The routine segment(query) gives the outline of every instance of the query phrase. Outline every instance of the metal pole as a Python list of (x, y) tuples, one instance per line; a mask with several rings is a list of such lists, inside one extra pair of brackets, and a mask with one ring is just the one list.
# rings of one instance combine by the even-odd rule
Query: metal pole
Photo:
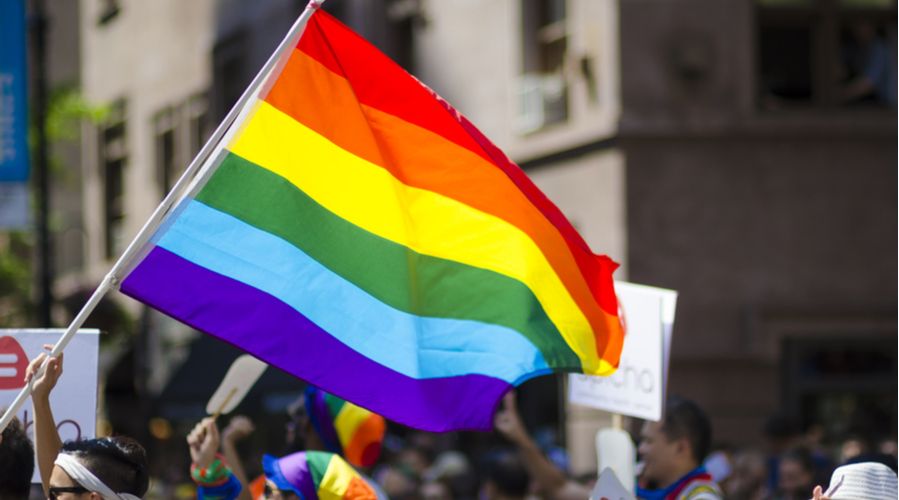
[[(227, 142), (229, 132), (233, 132), (230, 126), (240, 117), (249, 111), (251, 101), (266, 82), (268, 76), (276, 67), (285, 51), (291, 49), (301, 35), (310, 17), (325, 0), (310, 0), (306, 8), (240, 98), (179, 179), (135, 237), (69, 326), (48, 356), (55, 356), (62, 352), (77, 331), (108, 291), (119, 286), (122, 272), (139, 253), (190, 183), (201, 178), (208, 171), (200, 172), (201, 168), (215, 151), (219, 150), (221, 142)], [(28, 383), (20, 392), (17, 397), (0, 419), (0, 433), (4, 430), (32, 392), (32, 383)], [(33, 378), (38, 378), (44, 371), (45, 364)]]
[(46, 129), (47, 100), (46, 65), (46, 36), (47, 20), (44, 7), (44, 0), (33, 0), (33, 7), (31, 33), (31, 43), (33, 54), (33, 99), (34, 121), (36, 132), (36, 151), (35, 162), (37, 201), (37, 215), (39, 270), (39, 323), (45, 327), (52, 327), (53, 283), (52, 249), (49, 228), (49, 203), (50, 191), (49, 186), (48, 147)]

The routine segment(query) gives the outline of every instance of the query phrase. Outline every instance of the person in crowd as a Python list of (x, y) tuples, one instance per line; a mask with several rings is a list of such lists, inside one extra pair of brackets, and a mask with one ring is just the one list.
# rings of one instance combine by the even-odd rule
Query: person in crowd
[(896, 471), (883, 464), (875, 462), (860, 462), (839, 467), (834, 471), (826, 491), (819, 485), (812, 490), (812, 500), (854, 500), (858, 499), (873, 500), (895, 500), (899, 494)]
[[(387, 425), (383, 417), (312, 386), (308, 386), (301, 397), (288, 407), (289, 421), (286, 430), (285, 441), (287, 454), (299, 451), (326, 451), (340, 455), (353, 466), (363, 470), (373, 465), (380, 454)], [(264, 482), (262, 477), (249, 482), (237, 450), (237, 443), (251, 434), (254, 430), (252, 422), (247, 417), (235, 416), (228, 424), (221, 435), (222, 458), (229, 464), (231, 473), (238, 483), (251, 485), (240, 492), (240, 498), (245, 500), (258, 497), (255, 493), (261, 490)], [(374, 481), (364, 475), (381, 499), (386, 497)]]
[[(720, 489), (701, 465), (711, 444), (711, 426), (705, 413), (692, 401), (671, 397), (667, 403), (663, 422), (646, 422), (643, 427), (639, 452), (644, 462), (644, 467), (636, 493), (637, 498), (652, 500), (660, 499), (695, 500), (719, 500), (722, 496)], [(504, 399), (502, 408), (497, 414), (494, 421), (496, 429), (516, 446), (527, 470), (535, 482), (539, 493), (552, 500), (571, 500), (588, 498), (590, 492), (585, 487), (566, 478), (565, 474), (547, 459), (528, 435), (515, 408), (515, 395), (510, 392)]]
[(733, 461), (733, 471), (724, 488), (725, 498), (736, 500), (762, 500), (769, 497), (769, 491), (766, 486), (767, 472), (765, 458), (762, 453), (754, 450), (745, 450), (735, 453)]
[(896, 61), (895, 51), (890, 49), (886, 40), (878, 34), (877, 27), (870, 21), (859, 19), (852, 22), (849, 26), (850, 42), (843, 49), (846, 68), (849, 78), (841, 90), (843, 101), (849, 103), (865, 100), (870, 100), (895, 107), (897, 98)]
[[(57, 432), (49, 400), (50, 395), (63, 371), (63, 355), (47, 358), (47, 353), (42, 353), (31, 362), (26, 371), (26, 383), (33, 382), (32, 401), (33, 407), (35, 444), (38, 466), (41, 476), (44, 493), (49, 499), (80, 498), (95, 500), (104, 499), (139, 499), (147, 492), (149, 485), (146, 451), (137, 441), (123, 436), (75, 441), (62, 443)], [(39, 372), (46, 359), (46, 366), (43, 374)]]
[(450, 487), (446, 482), (438, 480), (431, 480), (423, 483), (419, 489), (419, 497), (423, 500), (453, 500), (454, 496)]
[(590, 491), (584, 486), (567, 478), (563, 471), (559, 468), (545, 456), (537, 444), (528, 433), (516, 407), (516, 396), (513, 390), (504, 396), (501, 407), (494, 417), (494, 426), (497, 432), (503, 436), (515, 446), (519, 456), (536, 489), (537, 494), (549, 500), (582, 500), (589, 497)]
[(775, 414), (766, 419), (762, 431), (766, 450), (767, 476), (766, 486), (769, 491), (774, 491), (778, 488), (779, 476), (779, 467), (781, 456), (787, 451), (800, 445), (802, 438), (798, 423), (792, 418), (783, 414)]
[[(28, 438), (24, 428), (18, 418), (14, 418), (0, 434), (0, 500), (26, 500), (29, 496), (34, 466), (34, 452), (32, 444)], [(0, 414), (4, 413), (3, 409), (0, 409)]]
[(839, 463), (844, 463), (856, 457), (867, 453), (869, 449), (868, 441), (860, 432), (852, 432), (847, 435), (840, 445)]
[(808, 498), (808, 492), (812, 490), (815, 483), (814, 463), (810, 452), (805, 448), (793, 448), (782, 455), (779, 464), (778, 486), (774, 496), (775, 500), (804, 500)]
[[(263, 461), (265, 483), (263, 496), (267, 499), (295, 499), (310, 500), (338, 498), (345, 500), (376, 500), (375, 490), (362, 478), (356, 470), (338, 455), (329, 452), (307, 451), (293, 453), (281, 458), (265, 455)], [(191, 477), (198, 486), (198, 498), (212, 500), (231, 500), (237, 498), (244, 487), (230, 469), (225, 459), (218, 451), (220, 444), (219, 432), (214, 419), (210, 417), (203, 420), (192, 430), (187, 439), (192, 460)]]
[(480, 498), (487, 500), (523, 500), (528, 495), (530, 480), (527, 470), (519, 457), (515, 454), (506, 452), (495, 455), (488, 460), (486, 467), (486, 478), (482, 487)]
[(708, 418), (698, 405), (689, 400), (673, 397), (666, 404), (663, 420), (659, 422), (646, 422), (641, 432), (641, 440), (638, 452), (644, 461), (644, 466), (636, 496), (647, 500), (664, 499), (715, 500), (722, 498), (721, 490), (702, 465), (711, 444), (711, 425)]

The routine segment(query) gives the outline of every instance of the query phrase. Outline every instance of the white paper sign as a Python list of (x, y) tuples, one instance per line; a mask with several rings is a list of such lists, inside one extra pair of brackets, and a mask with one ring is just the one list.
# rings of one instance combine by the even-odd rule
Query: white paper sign
[(618, 370), (610, 376), (604, 377), (569, 375), (569, 402), (600, 409), (615, 413), (656, 421), (661, 420), (666, 393), (667, 371), (677, 292), (670, 290), (616, 281), (615, 286), (625, 323), (626, 334)]
[[(51, 394), (50, 401), (60, 438), (64, 441), (95, 438), (96, 424), (98, 374), (98, 347), (99, 331), (95, 329), (82, 329), (76, 333), (64, 351), (63, 373)], [(0, 329), (0, 410), (10, 406), (24, 385), (23, 380), (29, 361), (43, 352), (43, 344), (55, 344), (65, 331), (61, 329)], [(29, 436), (33, 441), (33, 426), (34, 422), (32, 406), (29, 399), (16, 415), (25, 426)], [(36, 466), (32, 482), (41, 482)]]
[(611, 468), (605, 468), (600, 475), (594, 488), (589, 497), (589, 500), (635, 500), (635, 496), (626, 489)]

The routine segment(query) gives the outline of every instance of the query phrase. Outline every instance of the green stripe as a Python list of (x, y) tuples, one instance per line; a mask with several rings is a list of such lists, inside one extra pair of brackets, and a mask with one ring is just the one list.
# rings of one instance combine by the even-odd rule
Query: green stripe
[(324, 399), (329, 411), (330, 416), (331, 414), (332, 426), (334, 421), (346, 402), (343, 399), (325, 392)]
[(556, 370), (581, 371), (581, 363), (555, 327), (530, 289), (521, 282), (501, 274), (452, 261), (422, 254), (368, 232), (330, 212), (285, 179), (234, 154), (229, 154), (195, 199), (289, 242), (334, 272), (395, 309), (420, 316), (471, 320), (508, 327), (519, 332), (539, 349), (548, 365)]
[(313, 481), (315, 489), (318, 490), (322, 482), (323, 477), (327, 471), (330, 462), (334, 456), (332, 453), (316, 451), (306, 451), (306, 458), (309, 469), (313, 477)]

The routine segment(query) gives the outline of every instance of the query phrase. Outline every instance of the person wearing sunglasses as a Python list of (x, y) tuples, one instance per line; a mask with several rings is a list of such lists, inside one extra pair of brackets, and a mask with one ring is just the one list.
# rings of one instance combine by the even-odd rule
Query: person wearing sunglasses
[(44, 373), (35, 377), (47, 357), (43, 352), (31, 362), (26, 372), (26, 382), (34, 381), (32, 396), (35, 446), (44, 494), (51, 500), (89, 499), (94, 500), (138, 500), (148, 491), (149, 481), (146, 452), (138, 442), (130, 438), (122, 436), (74, 441), (62, 443), (57, 431), (48, 397), (62, 373), (62, 355), (47, 359)]

